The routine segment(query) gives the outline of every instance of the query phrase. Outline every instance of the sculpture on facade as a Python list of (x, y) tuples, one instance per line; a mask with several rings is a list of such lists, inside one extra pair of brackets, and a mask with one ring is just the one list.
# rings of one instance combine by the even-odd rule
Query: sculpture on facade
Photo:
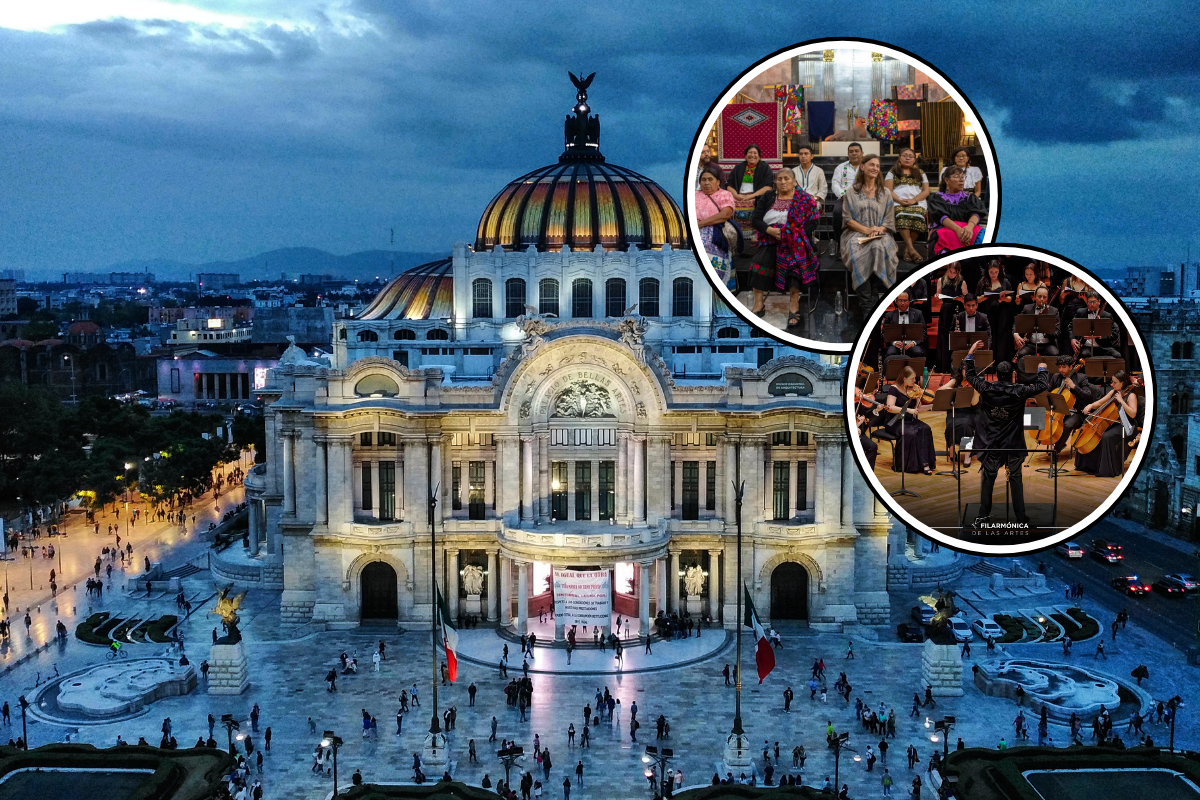
[(235, 596), (231, 596), (232, 584), (222, 589), (218, 594), (216, 606), (209, 613), (219, 616), (226, 629), (226, 634), (217, 641), (218, 644), (235, 644), (242, 640), (238, 626), (240, 618), (237, 612), (241, 605), (246, 593), (242, 592)]
[(467, 565), (462, 570), (461, 576), (463, 586), (467, 595), (478, 595), (482, 594), (484, 575), (482, 568), (476, 565)]
[(705, 574), (699, 565), (691, 565), (685, 570), (684, 581), (685, 591), (688, 597), (701, 595), (703, 589)]
[(644, 338), (646, 331), (645, 321), (639, 317), (626, 317), (616, 324), (620, 337), (620, 342), (634, 352), (640, 361), (644, 361)]
[(613, 416), (611, 397), (606, 389), (592, 382), (584, 380), (575, 380), (555, 399), (553, 416), (572, 418), (596, 418)]

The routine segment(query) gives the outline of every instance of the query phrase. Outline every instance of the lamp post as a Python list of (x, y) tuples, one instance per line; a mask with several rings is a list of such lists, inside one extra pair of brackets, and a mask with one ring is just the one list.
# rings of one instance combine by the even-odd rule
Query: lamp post
[(126, 538), (128, 541), (130, 528), (130, 479), (129, 474), (135, 465), (130, 462), (125, 462), (124, 466), (125, 470), (125, 499), (126, 521)]
[(332, 794), (335, 798), (338, 794), (338, 750), (344, 741), (331, 730), (325, 730), (323, 734), (323, 738), (320, 743), (324, 747), (332, 747), (333, 753), (333, 790)]
[[(950, 736), (950, 732), (956, 723), (956, 717), (948, 715), (933, 723), (934, 731), (941, 731), (943, 742), (943, 757), (948, 756), (948, 744)], [(931, 742), (936, 743), (939, 736), (935, 735), (930, 736)]]
[(673, 756), (673, 749), (664, 747), (660, 749), (653, 745), (647, 745), (642, 760), (646, 765), (653, 762), (654, 766), (647, 767), (643, 774), (650, 783), (653, 797), (658, 798), (665, 794), (664, 787), (668, 762)]
[[(18, 699), (22, 715), (22, 739), (24, 743), (24, 748), (27, 752), (29, 748), (29, 742), (27, 730), (27, 709), (31, 705), (23, 694)], [(1173, 717), (1172, 719), (1172, 730), (1173, 728)]]
[(228, 752), (232, 755), (236, 755), (236, 751), (233, 744), (233, 730), (240, 730), (240, 722), (231, 714), (227, 713), (222, 715), (221, 720), (222, 725), (226, 728), (227, 732)]
[(740, 484), (734, 481), (737, 536), (736, 581), (735, 597), (736, 601), (735, 636), (736, 647), (735, 670), (735, 714), (731, 732), (727, 738), (724, 757), (726, 767), (749, 767), (752, 763), (749, 748), (749, 742), (743, 729), (741, 707), (742, 677), (742, 603), (744, 588), (742, 581), (742, 511), (745, 483), (744, 479)]
[(431, 582), (430, 586), (431, 614), (431, 654), (433, 706), (429, 734), (425, 741), (423, 759), (433, 766), (441, 766), (449, 763), (446, 752), (446, 738), (441, 729), (440, 724), (438, 688), (438, 624), (439, 610), (437, 600), (437, 582), (436, 513), (437, 497), (441, 487), (439, 482), (430, 493), (428, 502), (431, 543)]
[(835, 734), (831, 742), (834, 751), (835, 759), (835, 772), (834, 791), (836, 795), (840, 790), (840, 756), (842, 751), (857, 752), (846, 745), (849, 737), (849, 732), (844, 732), (840, 734)]
[(514, 744), (497, 751), (497, 755), (501, 760), (505, 770), (505, 781), (506, 787), (510, 782), (510, 770), (517, 760), (523, 757), (523, 747)]

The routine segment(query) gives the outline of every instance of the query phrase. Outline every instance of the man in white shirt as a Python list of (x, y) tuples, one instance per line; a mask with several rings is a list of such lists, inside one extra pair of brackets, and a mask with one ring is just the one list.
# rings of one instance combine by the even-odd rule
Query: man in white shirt
[(834, 203), (833, 212), (833, 221), (834, 233), (831, 245), (831, 255), (837, 256), (837, 249), (843, 229), (842, 204), (842, 197), (851, 186), (856, 178), (863, 156), (863, 150), (860, 145), (852, 143), (847, 148), (848, 161), (838, 165), (833, 174), (831, 184)]
[(798, 152), (799, 166), (793, 168), (798, 188), (811, 195), (823, 204), (828, 191), (825, 175), (823, 170), (813, 164), (813, 152), (809, 146), (801, 146)]

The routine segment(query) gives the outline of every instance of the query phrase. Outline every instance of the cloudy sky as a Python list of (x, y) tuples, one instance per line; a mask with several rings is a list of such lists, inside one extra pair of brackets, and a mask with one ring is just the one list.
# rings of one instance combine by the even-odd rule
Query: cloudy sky
[(565, 70), (598, 71), (590, 101), (603, 120), (603, 150), (610, 160), (654, 177), (679, 199), (686, 151), (709, 104), (736, 74), (764, 55), (798, 41), (825, 36), (859, 36), (887, 41), (924, 57), (957, 83), (977, 107), (996, 144), (1005, 200), (999, 239), (1048, 247), (1091, 266), (1167, 263), (1182, 261), (1190, 240), (1200, 255), (1194, 210), (1200, 200), (1195, 112), (1200, 96), (1195, 3), (1143, 0), (1131, 16), (1129, 4), (904, 2), (821, 4), (802, 14), (795, 3), (384, 2), (380, 0), (45, 0), (0, 4), (0, 266), (53, 273), (157, 256), (189, 262), (240, 258), (281, 246), (313, 246), (339, 254), (386, 247), (394, 227), (397, 250), (441, 251), (457, 240), (472, 240), (478, 216), (492, 195), (512, 177), (555, 160), (561, 149), (561, 120), (574, 100)]

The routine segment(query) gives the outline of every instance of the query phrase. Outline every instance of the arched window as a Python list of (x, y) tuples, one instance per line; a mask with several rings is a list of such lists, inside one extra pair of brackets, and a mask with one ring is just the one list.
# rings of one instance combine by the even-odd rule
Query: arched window
[(692, 281), (688, 278), (681, 277), (675, 279), (673, 283), (672, 306), (672, 317), (691, 317), (693, 313), (693, 304)]
[(1179, 414), (1190, 414), (1190, 399), (1191, 401), (1190, 391), (1186, 390), (1180, 394), (1179, 407)]
[(519, 278), (510, 278), (505, 282), (506, 305), (505, 317), (510, 318), (516, 318), (525, 314), (526, 296), (526, 284), (524, 280)]
[(426, 337), (427, 340), (431, 340), (444, 341), (449, 339), (449, 334), (447, 331), (440, 329), (433, 329), (427, 332)]
[(1182, 358), (1182, 342), (1173, 342), (1171, 346), (1171, 359), (1178, 359)]
[(357, 339), (360, 342), (378, 342), (378, 336), (376, 332), (368, 330), (358, 332)]
[(483, 278), (473, 280), (472, 287), (473, 310), (472, 317), (479, 319), (492, 319), (492, 285), (490, 280)]
[(738, 329), (733, 327), (722, 327), (717, 331), (716, 336), (719, 339), (735, 339), (740, 338), (740, 333)]
[(410, 329), (397, 329), (394, 334), (394, 339), (399, 340), (416, 340), (416, 335), (414, 331)]
[(1178, 414), (1180, 405), (1179, 399), (1179, 395), (1173, 392), (1169, 397), (1170, 414)]
[(559, 316), (559, 286), (557, 281), (553, 279), (542, 279), (539, 283), (539, 313)]
[(347, 340), (347, 331), (344, 327), (339, 330), (339, 340)]
[(639, 313), (646, 317), (659, 317), (659, 280), (652, 278), (644, 278), (639, 281)]
[(592, 290), (592, 281), (585, 278), (578, 278), (572, 282), (572, 317), (577, 318), (589, 318), (593, 316)]
[(627, 306), (626, 299), (626, 281), (621, 278), (609, 278), (605, 284), (605, 304), (607, 317), (620, 317), (624, 315), (624, 311)]

